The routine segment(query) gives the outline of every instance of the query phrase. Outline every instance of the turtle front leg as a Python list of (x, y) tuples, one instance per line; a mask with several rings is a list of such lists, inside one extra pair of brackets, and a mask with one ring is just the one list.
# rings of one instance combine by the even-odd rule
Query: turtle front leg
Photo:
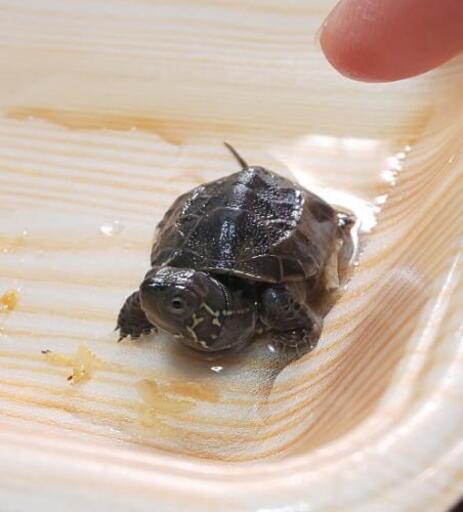
[(120, 337), (118, 341), (120, 341), (126, 337), (129, 337), (133, 339), (138, 338), (143, 334), (147, 334), (153, 331), (157, 332), (157, 328), (149, 322), (145, 314), (141, 308), (139, 293), (137, 290), (127, 298), (120, 311), (118, 317), (116, 330), (119, 330)]
[(273, 342), (287, 355), (299, 357), (311, 350), (318, 341), (322, 326), (322, 319), (307, 305), (296, 298), (297, 294), (291, 292), (290, 286), (282, 285), (278, 285), (267, 288), (262, 294), (260, 320), (271, 333)]

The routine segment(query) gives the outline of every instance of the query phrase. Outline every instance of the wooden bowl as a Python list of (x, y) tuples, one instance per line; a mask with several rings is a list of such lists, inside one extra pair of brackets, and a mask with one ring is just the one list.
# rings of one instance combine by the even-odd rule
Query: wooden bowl
[[(0, 489), (4, 510), (219, 511), (298, 512), (395, 510), (445, 511), (463, 489), (463, 335), (462, 190), (463, 146), (462, 59), (417, 79), (386, 85), (359, 84), (338, 76), (324, 60), (316, 40), (317, 29), (334, 2), (318, 0), (209, 1), (83, 0), (76, 2), (0, 0), (0, 367)], [(138, 342), (116, 343), (115, 318), (126, 295), (137, 287), (146, 270), (154, 226), (176, 196), (198, 184), (237, 170), (222, 144), (229, 140), (252, 162), (292, 176), (330, 201), (354, 210), (358, 217), (359, 257), (350, 281), (326, 320), (320, 343), (311, 353), (283, 368), (264, 340), (234, 359), (207, 361), (181, 349), (168, 336), (148, 337)]]

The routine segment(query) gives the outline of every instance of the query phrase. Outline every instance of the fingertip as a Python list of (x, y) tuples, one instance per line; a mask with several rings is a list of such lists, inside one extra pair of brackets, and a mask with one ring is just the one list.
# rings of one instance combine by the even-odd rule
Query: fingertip
[(448, 60), (463, 49), (463, 9), (458, 0), (429, 0), (425, 2), (418, 0), (401, 0), (397, 2), (380, 0), (341, 0), (328, 17), (322, 28), (320, 39), (321, 48), (330, 64), (342, 74), (350, 78), (365, 81), (392, 81), (417, 75), (429, 70)]
[(370, 3), (362, 1), (341, 0), (329, 15), (323, 26), (320, 41), (321, 47), (328, 61), (338, 72), (347, 77), (358, 80), (367, 81), (373, 81), (382, 80), (378, 76), (378, 53), (384, 50), (379, 47), (372, 34), (373, 26), (377, 24), (377, 20), (382, 17), (380, 13), (375, 11), (370, 13), (369, 8)]

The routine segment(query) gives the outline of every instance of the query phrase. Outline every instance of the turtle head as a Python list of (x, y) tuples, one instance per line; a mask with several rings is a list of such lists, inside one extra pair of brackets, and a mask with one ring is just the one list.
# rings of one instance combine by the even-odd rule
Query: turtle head
[(225, 322), (222, 314), (230, 309), (230, 296), (225, 287), (216, 279), (204, 272), (166, 266), (152, 269), (146, 276), (140, 287), (141, 306), (149, 321), (177, 337), (185, 344), (200, 351), (215, 352), (234, 346), (236, 339), (240, 339), (240, 335), (235, 335), (232, 343), (223, 327)]

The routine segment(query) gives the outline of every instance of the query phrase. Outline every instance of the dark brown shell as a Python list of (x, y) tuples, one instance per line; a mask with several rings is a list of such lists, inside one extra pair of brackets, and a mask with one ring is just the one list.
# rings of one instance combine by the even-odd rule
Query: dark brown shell
[(159, 225), (151, 256), (152, 265), (183, 267), (245, 277), (252, 280), (268, 282), (280, 282), (301, 280), (319, 274), (332, 251), (337, 232), (336, 211), (322, 199), (279, 175), (260, 167), (248, 167), (237, 173), (201, 186), (179, 197), (170, 208)]

